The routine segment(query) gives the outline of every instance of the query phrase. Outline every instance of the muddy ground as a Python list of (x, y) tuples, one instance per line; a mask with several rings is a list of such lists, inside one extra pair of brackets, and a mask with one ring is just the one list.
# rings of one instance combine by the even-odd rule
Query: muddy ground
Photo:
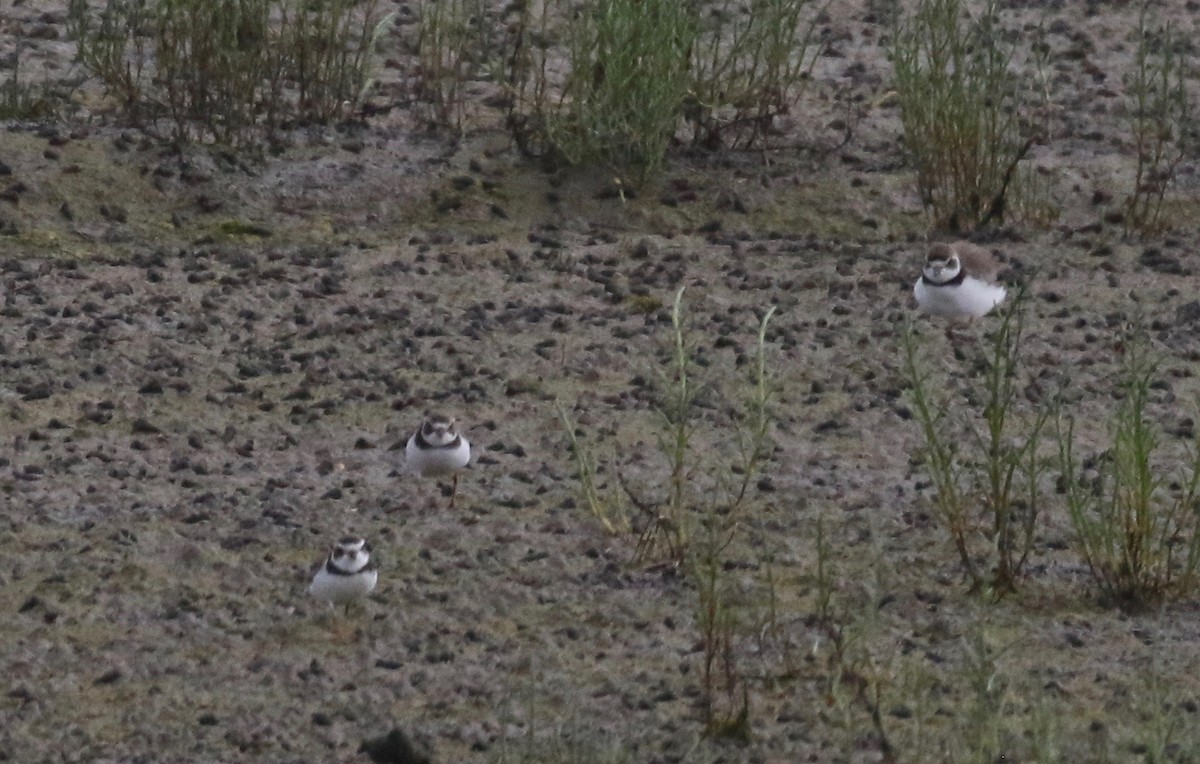
[[(0, 132), (0, 400), (0, 612), (3, 616), (0, 758), (13, 761), (359, 761), (361, 742), (399, 729), (439, 761), (961, 761), (993, 735), (1009, 760), (1113, 761), (1197, 759), (1196, 599), (1129, 615), (1098, 602), (1059, 496), (1051, 498), (1020, 591), (999, 601), (968, 595), (956, 554), (936, 517), (900, 368), (902, 335), (912, 319), (954, 428), (978, 424), (976, 371), (995, 317), (951, 337), (915, 313), (911, 293), (928, 231), (905, 157), (882, 44), (888, 30), (871, 3), (849, 2), (829, 11), (811, 86), (769, 151), (673, 156), (662, 179), (622, 198), (605, 172), (546, 171), (522, 159), (485, 109), (460, 139), (429, 133), (402, 97), (404, 27), (381, 41), (386, 68), (371, 101), (396, 106), (355, 125), (297, 132), (282, 155), (260, 162), (196, 148), (180, 153), (122, 123), (89, 84), (71, 92), (75, 107)], [(1127, 237), (1113, 217), (1134, 177), (1122, 92), (1136, 10), (1124, 3), (1068, 1), (1037, 11), (1014, 2), (1005, 19), (1021, 35), (1043, 24), (1050, 47), (1048, 137), (1028, 158), (1045, 182), (1052, 221), (1016, 220), (980, 240), (1009, 264), (1011, 284), (1029, 280), (1022, 411), (1060, 385), (1087, 455), (1102, 447), (1124, 327), (1142, 319), (1163, 362), (1152, 410), (1171, 454), (1193, 437), (1200, 335), (1195, 163), (1185, 160), (1169, 201), (1170, 230), (1147, 240)], [(666, 466), (657, 446), (656, 381), (670, 344), (669, 304), (681, 286), (702, 381), (690, 477), (699, 509), (718, 491), (762, 315), (776, 305), (766, 342), (775, 396), (771, 454), (719, 570), (738, 603), (733, 656), (749, 697), (748, 742), (705, 735), (697, 578), (637, 555), (637, 533), (611, 536), (584, 508), (556, 402), (648, 506), (666, 496)], [(463, 422), (476, 454), (451, 511), (438, 484), (404, 473), (402, 444), (427, 410), (452, 412)], [(22, 76), (73, 79), (63, 4), (40, 0), (0, 8), (0, 58), (22, 44)], [(334, 538), (350, 532), (371, 538), (382, 568), (377, 592), (346, 618), (305, 596), (308, 575)], [(817, 521), (827, 537), (836, 617), (846, 639), (840, 661), (818, 619)], [(1191, 4), (1171, 3), (1169, 13), (1190, 24)], [(854, 135), (838, 147), (848, 114)]]

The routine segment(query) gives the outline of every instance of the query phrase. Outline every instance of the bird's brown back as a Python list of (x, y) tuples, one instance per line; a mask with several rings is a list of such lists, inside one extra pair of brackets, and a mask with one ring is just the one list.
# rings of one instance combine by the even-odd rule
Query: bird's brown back
[(1003, 267), (990, 252), (983, 248), (967, 241), (958, 241), (950, 245), (958, 256), (963, 268), (971, 275), (981, 280), (994, 283)]

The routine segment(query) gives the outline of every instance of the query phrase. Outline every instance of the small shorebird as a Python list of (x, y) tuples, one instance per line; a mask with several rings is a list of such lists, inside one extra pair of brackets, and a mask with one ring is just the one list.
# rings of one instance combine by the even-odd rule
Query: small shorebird
[(332, 604), (343, 604), (348, 615), (350, 603), (365, 597), (375, 588), (379, 572), (370, 559), (370, 546), (364, 539), (356, 537), (346, 537), (339, 540), (323, 564), (316, 572), (308, 591), (314, 597), (328, 601)]
[(470, 443), (458, 432), (455, 418), (438, 415), (430, 415), (425, 420), (418, 431), (411, 436), (406, 445), (406, 458), (409, 468), (418, 475), (436, 477), (451, 475), (453, 479), (449, 507), (453, 509), (457, 490), (458, 472), (467, 466), (470, 460)]
[(988, 313), (1006, 297), (1006, 289), (995, 281), (1001, 267), (990, 253), (980, 247), (965, 241), (949, 244), (934, 244), (928, 252), (921, 276), (914, 286), (914, 294), (921, 310), (930, 314), (971, 321)]

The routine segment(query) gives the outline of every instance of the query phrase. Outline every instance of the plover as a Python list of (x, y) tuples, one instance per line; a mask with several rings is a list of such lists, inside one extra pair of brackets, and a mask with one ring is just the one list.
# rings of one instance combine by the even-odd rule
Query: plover
[(989, 312), (1005, 298), (1007, 290), (996, 282), (1000, 266), (988, 251), (966, 241), (960, 241), (950, 244), (934, 244), (927, 254), (921, 277), (914, 285), (914, 294), (921, 310), (934, 315), (972, 320)]
[(330, 554), (315, 574), (308, 591), (315, 597), (332, 603), (345, 605), (347, 614), (351, 603), (366, 596), (375, 588), (379, 572), (370, 559), (370, 546), (364, 539), (356, 537), (346, 537), (339, 540)]
[(470, 460), (470, 443), (458, 431), (454, 418), (437, 415), (429, 415), (420, 428), (408, 441), (406, 447), (406, 459), (410, 470), (419, 475), (436, 477), (451, 475), (453, 480), (449, 506), (453, 508), (457, 490), (458, 471), (466, 467)]

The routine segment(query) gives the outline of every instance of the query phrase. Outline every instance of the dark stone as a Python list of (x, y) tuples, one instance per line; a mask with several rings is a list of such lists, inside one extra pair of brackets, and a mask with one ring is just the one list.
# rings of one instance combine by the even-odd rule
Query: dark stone
[(113, 684), (120, 680), (123, 676), (122, 672), (118, 669), (114, 668), (106, 672), (96, 679), (93, 684), (96, 685), (102, 685)]
[(432, 755), (427, 746), (414, 742), (399, 729), (393, 729), (385, 736), (364, 741), (359, 748), (359, 752), (364, 753), (376, 764), (432, 764), (433, 760)]
[(459, 196), (450, 195), (436, 200), (435, 208), (438, 213), (443, 214), (457, 210), (461, 208), (463, 204), (463, 200)]
[(1184, 325), (1194, 323), (1200, 320), (1200, 301), (1193, 301), (1177, 307), (1175, 315), (1175, 321), (1176, 325)]
[(25, 183), (18, 181), (6, 187), (0, 194), (0, 199), (9, 202), (14, 205), (18, 203), (20, 195), (30, 190)]
[(1156, 247), (1149, 247), (1141, 254), (1139, 261), (1141, 265), (1155, 272), (1173, 275), (1186, 275), (1186, 271), (1178, 257), (1168, 255)]
[(52, 389), (48, 383), (39, 383), (31, 386), (18, 385), (15, 390), (22, 395), (24, 401), (30, 401), (43, 400), (49, 398), (52, 393)]
[(159, 434), (161, 431), (144, 418), (137, 418), (131, 425), (132, 434)]

